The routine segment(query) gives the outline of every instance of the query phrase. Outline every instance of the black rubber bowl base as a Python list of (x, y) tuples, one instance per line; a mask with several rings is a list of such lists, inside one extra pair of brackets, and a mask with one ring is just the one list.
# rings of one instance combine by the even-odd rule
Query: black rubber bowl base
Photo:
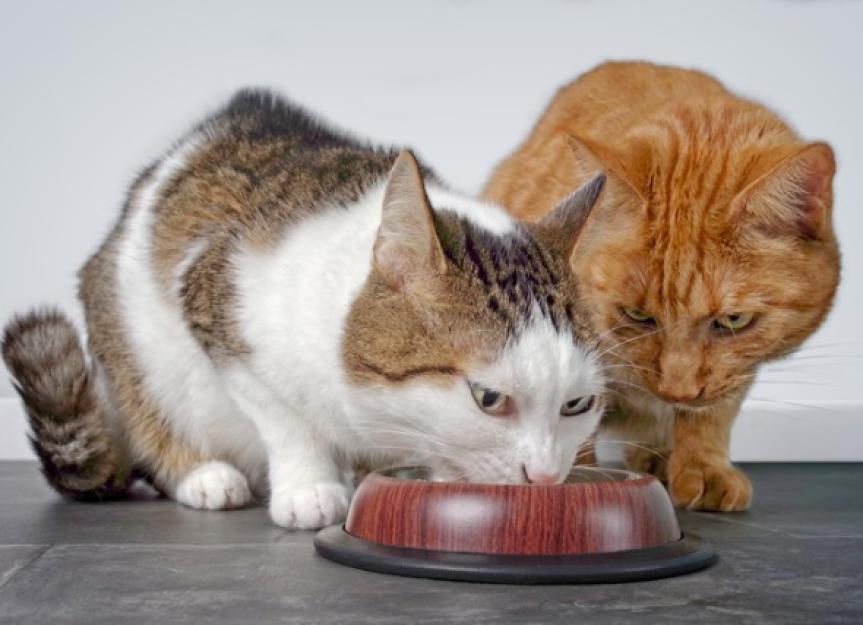
[(381, 545), (363, 540), (348, 534), (340, 524), (323, 529), (315, 536), (314, 545), (320, 555), (334, 562), (365, 570), (397, 575), (456, 581), (517, 584), (561, 584), (626, 582), (648, 580), (685, 574), (711, 566), (718, 560), (713, 548), (695, 535), (686, 535), (679, 540), (659, 547), (595, 554), (552, 556), (526, 556), (471, 554), (412, 549)]

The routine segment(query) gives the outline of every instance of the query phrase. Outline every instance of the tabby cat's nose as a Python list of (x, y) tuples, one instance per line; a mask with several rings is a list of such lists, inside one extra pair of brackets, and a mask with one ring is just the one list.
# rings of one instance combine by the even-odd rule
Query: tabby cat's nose
[(546, 485), (555, 484), (559, 481), (559, 473), (531, 470), (524, 466), (523, 467), (523, 472), (527, 482), (533, 484), (542, 484)]

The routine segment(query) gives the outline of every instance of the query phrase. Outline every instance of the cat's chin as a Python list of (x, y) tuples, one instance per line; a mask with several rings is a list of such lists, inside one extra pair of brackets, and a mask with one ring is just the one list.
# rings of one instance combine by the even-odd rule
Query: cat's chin
[[(693, 413), (701, 413), (708, 412), (717, 408), (723, 407), (730, 402), (738, 401), (736, 392), (725, 392), (720, 395), (711, 398), (689, 403), (681, 402), (665, 402), (677, 410), (682, 410)], [(661, 400), (661, 397), (655, 396)]]
[(694, 413), (701, 413), (709, 411), (716, 406), (718, 402), (710, 402), (706, 403), (692, 404), (677, 402), (669, 402), (670, 407), (671, 406), (676, 410), (681, 410)]

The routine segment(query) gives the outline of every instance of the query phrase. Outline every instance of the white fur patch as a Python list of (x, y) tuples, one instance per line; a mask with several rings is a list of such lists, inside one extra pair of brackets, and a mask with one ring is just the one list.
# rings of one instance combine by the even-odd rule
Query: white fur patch
[(248, 250), (239, 252), (232, 260), (235, 275), (238, 307), (235, 314), (244, 339), (254, 350), (249, 364), (260, 380), (300, 413), (308, 412), (317, 427), (326, 427), (326, 419), (317, 418), (318, 414), (333, 415), (337, 420), (344, 402), (341, 350), (342, 333), (349, 309), (371, 270), (372, 247), (380, 223), (383, 188), (382, 184), (368, 192), (357, 204), (346, 209), (339, 207), (324, 209), (291, 227), (278, 245), (267, 251)]
[[(596, 428), (602, 413), (601, 399), (604, 392), (604, 380), (598, 360), (593, 353), (576, 344), (568, 333), (558, 333), (549, 320), (542, 317), (538, 310), (534, 310), (533, 321), (504, 352), (499, 361), (483, 374), (482, 384), (496, 384), (505, 389), (515, 389), (521, 404), (520, 416), (523, 426), (523, 438), (519, 441), (528, 473), (560, 474), (561, 479), (567, 474), (578, 449)], [(595, 396), (593, 408), (585, 414), (568, 417), (559, 415), (565, 402)]]

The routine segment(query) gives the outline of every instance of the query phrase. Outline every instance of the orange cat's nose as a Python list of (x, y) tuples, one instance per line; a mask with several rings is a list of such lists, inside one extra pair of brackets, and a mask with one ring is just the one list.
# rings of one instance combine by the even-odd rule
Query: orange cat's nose
[(698, 399), (703, 395), (704, 387), (681, 387), (660, 383), (657, 390), (660, 397), (664, 400), (670, 403), (686, 403), (694, 401)]

